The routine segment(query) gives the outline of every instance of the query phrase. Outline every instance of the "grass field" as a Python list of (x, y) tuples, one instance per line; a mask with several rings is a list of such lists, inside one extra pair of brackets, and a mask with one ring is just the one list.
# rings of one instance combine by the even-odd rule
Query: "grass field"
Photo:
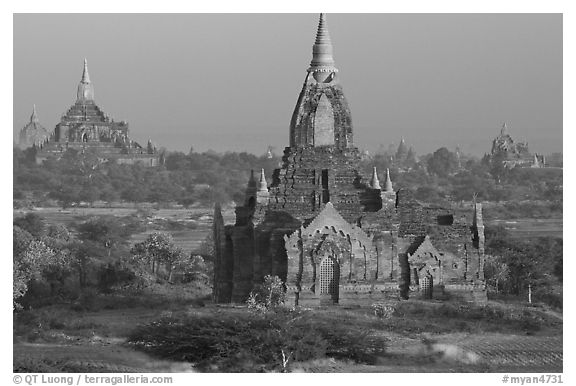
[[(190, 209), (147, 209), (148, 218), (145, 231), (132, 236), (130, 240), (131, 244), (142, 241), (151, 233), (157, 231), (164, 231), (170, 233), (173, 237), (176, 245), (188, 253), (196, 250), (200, 244), (211, 231), (213, 208), (192, 208)], [(523, 219), (495, 219), (485, 221), (485, 225), (503, 225), (513, 237), (522, 238), (528, 238), (544, 236), (557, 237), (563, 237), (563, 218), (543, 219), (521, 218)], [(138, 209), (134, 208), (73, 208), (69, 209), (51, 208), (37, 208), (32, 211), (43, 217), (50, 223), (58, 223), (69, 226), (73, 223), (82, 221), (89, 217), (110, 215), (117, 216), (129, 216), (138, 214)], [(234, 223), (234, 209), (228, 208), (222, 212), (226, 223)], [(181, 226), (173, 229), (163, 229), (158, 224), (163, 221), (175, 223)], [(14, 216), (22, 215), (27, 212), (15, 209)]]
[(538, 219), (525, 218), (521, 219), (493, 220), (486, 223), (486, 225), (503, 225), (510, 233), (512, 237), (522, 238), (545, 237), (563, 237), (563, 219)]
[[(197, 298), (182, 296), (186, 288), (175, 287), (161, 296), (146, 296), (132, 299), (108, 298), (92, 311), (74, 311), (66, 306), (53, 306), (21, 313), (14, 320), (14, 370), (21, 372), (218, 372), (241, 371), (338, 372), (561, 372), (563, 357), (562, 332), (562, 316), (541, 307), (527, 307), (523, 304), (505, 304), (491, 302), (487, 307), (408, 300), (393, 304), (396, 310), (390, 318), (379, 318), (368, 308), (327, 307), (284, 312), (278, 315), (262, 316), (252, 314), (242, 305), (219, 306), (210, 303), (206, 296), (196, 291)], [(301, 347), (300, 360), (292, 359), (284, 369), (281, 364), (281, 352), (288, 354)], [(175, 299), (171, 292), (181, 295)], [(325, 337), (317, 341), (319, 333)]]
[[(212, 225), (213, 208), (194, 208), (192, 209), (150, 209), (146, 211), (147, 217), (144, 231), (133, 235), (129, 241), (131, 245), (142, 241), (150, 234), (159, 231), (169, 233), (173, 236), (175, 244), (187, 253), (194, 252), (211, 231)], [(136, 215), (140, 211), (135, 208), (74, 208), (70, 209), (52, 208), (36, 208), (32, 211), (14, 210), (14, 216), (20, 216), (30, 212), (35, 213), (42, 217), (49, 223), (62, 224), (68, 227), (75, 223), (81, 222), (92, 216), (116, 216), (120, 217)], [(234, 222), (234, 211), (230, 209), (222, 211), (226, 222)], [(170, 225), (167, 229), (165, 225)]]

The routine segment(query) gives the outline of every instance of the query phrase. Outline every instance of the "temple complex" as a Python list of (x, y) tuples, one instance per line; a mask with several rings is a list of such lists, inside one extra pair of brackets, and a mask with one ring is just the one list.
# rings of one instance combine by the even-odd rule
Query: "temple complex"
[(400, 143), (392, 160), (392, 164), (396, 167), (401, 170), (408, 170), (412, 167), (417, 163), (416, 155), (411, 145), (409, 149), (405, 142), (404, 138), (402, 136)]
[(76, 101), (61, 118), (60, 122), (56, 126), (53, 133), (42, 142), (35, 144), (37, 151), (35, 160), (39, 163), (50, 157), (60, 158), (67, 149), (74, 149), (81, 152), (90, 151), (107, 160), (113, 159), (122, 164), (128, 164), (141, 163), (147, 166), (157, 166), (159, 162), (159, 153), (150, 140), (145, 148), (129, 138), (128, 122), (123, 121), (117, 122), (105, 114), (96, 104), (94, 98), (94, 87), (90, 79), (86, 60), (84, 60), (84, 66), (81, 80), (77, 89)]
[(245, 301), (253, 287), (262, 282), (265, 275), (277, 275), (286, 285), (288, 301), (296, 305), (347, 304), (370, 304), (379, 300), (415, 297), (444, 299), (453, 298), (482, 302), (487, 301), (484, 277), (484, 232), (481, 203), (475, 203), (467, 215), (456, 215), (448, 208), (426, 206), (418, 202), (409, 190), (394, 190), (388, 169), (383, 176), (374, 168), (369, 179), (359, 173), (360, 151), (354, 144), (351, 113), (341, 85), (325, 15), (321, 14), (313, 49), (312, 59), (290, 123), (289, 146), (285, 148), (281, 165), (268, 180), (262, 169), (257, 177), (253, 171), (246, 189), (244, 204), (236, 207), (236, 224), (225, 224), (219, 206), (215, 207), (213, 230), (215, 247), (214, 300), (221, 303)]
[(34, 105), (31, 117), (29, 122), (20, 130), (19, 137), (19, 141), (18, 145), (21, 149), (25, 149), (29, 147), (36, 146), (41, 146), (49, 137), (49, 133), (39, 122), (36, 110), (36, 106)]
[(493, 142), (490, 156), (492, 160), (497, 160), (502, 162), (506, 168), (523, 167), (528, 167), (539, 168), (545, 166), (545, 157), (542, 155), (530, 153), (527, 142), (514, 142), (508, 131), (506, 122), (504, 123), (501, 129), (500, 135), (493, 140)]

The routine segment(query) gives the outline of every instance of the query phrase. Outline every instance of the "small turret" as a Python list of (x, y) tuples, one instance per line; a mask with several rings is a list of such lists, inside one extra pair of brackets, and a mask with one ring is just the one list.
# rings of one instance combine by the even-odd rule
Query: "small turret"
[(370, 181), (370, 188), (373, 189), (381, 190), (381, 188), (377, 173), (377, 170), (375, 166), (374, 165), (373, 170), (372, 177)]
[(262, 192), (263, 191), (268, 191), (267, 183), (266, 181), (264, 169), (262, 167), (260, 175), (259, 186), (258, 191)]
[(268, 202), (269, 197), (269, 193), (265, 176), (264, 170), (262, 167), (260, 175), (260, 179), (257, 192), (256, 193), (256, 202), (259, 204), (267, 204)]
[(385, 192), (390, 193), (394, 193), (394, 192), (391, 179), (390, 176), (389, 168), (387, 168), (386, 172), (385, 191)]
[(383, 208), (390, 208), (395, 206), (396, 202), (396, 194), (393, 188), (389, 170), (387, 167), (386, 174), (386, 178), (385, 183), (384, 190), (382, 190), (380, 195), (382, 200), (382, 204)]

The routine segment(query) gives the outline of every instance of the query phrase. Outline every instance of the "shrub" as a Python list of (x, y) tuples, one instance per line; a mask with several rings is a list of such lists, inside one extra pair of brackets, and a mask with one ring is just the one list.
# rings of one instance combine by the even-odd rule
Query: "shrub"
[(225, 371), (287, 371), (294, 362), (299, 363), (329, 357), (373, 364), (375, 357), (382, 354), (385, 348), (386, 339), (379, 334), (372, 336), (370, 332), (352, 323), (342, 323), (342, 315), (301, 311), (293, 311), (281, 308), (275, 312), (261, 313), (226, 313), (218, 312), (200, 315), (196, 313), (185, 316), (174, 316), (162, 318), (154, 322), (137, 328), (128, 338), (128, 342), (135, 347), (162, 358), (193, 362), (199, 370), (220, 372)]
[(395, 307), (390, 305), (388, 305), (381, 303), (375, 303), (371, 305), (374, 312), (374, 314), (377, 316), (384, 319), (390, 319), (393, 315), (395, 311)]
[(248, 309), (258, 312), (265, 312), (276, 309), (276, 308), (284, 303), (285, 299), (285, 292), (283, 284), (279, 277), (267, 275), (264, 280), (264, 283), (255, 287), (251, 292), (247, 301)]

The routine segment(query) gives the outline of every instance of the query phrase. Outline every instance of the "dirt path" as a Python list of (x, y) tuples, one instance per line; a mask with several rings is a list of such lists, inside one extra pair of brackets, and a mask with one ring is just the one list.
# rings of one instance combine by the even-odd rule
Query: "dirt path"
[(162, 360), (154, 358), (144, 353), (132, 349), (126, 345), (126, 338), (130, 331), (134, 329), (136, 325), (150, 321), (159, 317), (163, 311), (140, 308), (133, 309), (111, 310), (74, 315), (73, 320), (84, 325), (91, 325), (95, 326), (90, 337), (86, 337), (85, 331), (78, 331), (78, 336), (72, 332), (66, 333), (60, 332), (56, 335), (60, 338), (58, 343), (41, 342), (37, 343), (21, 342), (15, 341), (13, 349), (15, 363), (19, 361), (23, 363), (29, 362), (31, 358), (38, 361), (46, 360), (67, 368), (78, 369), (83, 372), (193, 372), (193, 367), (190, 363)]
[(83, 372), (115, 372), (119, 373), (130, 372), (194, 372), (191, 363), (159, 360), (121, 345), (121, 342), (109, 342), (103, 341), (98, 343), (75, 345), (70, 345), (43, 343), (20, 343), (14, 345), (14, 360), (21, 360), (28, 358), (34, 358), (38, 360), (50, 360), (71, 369), (79, 369)]

